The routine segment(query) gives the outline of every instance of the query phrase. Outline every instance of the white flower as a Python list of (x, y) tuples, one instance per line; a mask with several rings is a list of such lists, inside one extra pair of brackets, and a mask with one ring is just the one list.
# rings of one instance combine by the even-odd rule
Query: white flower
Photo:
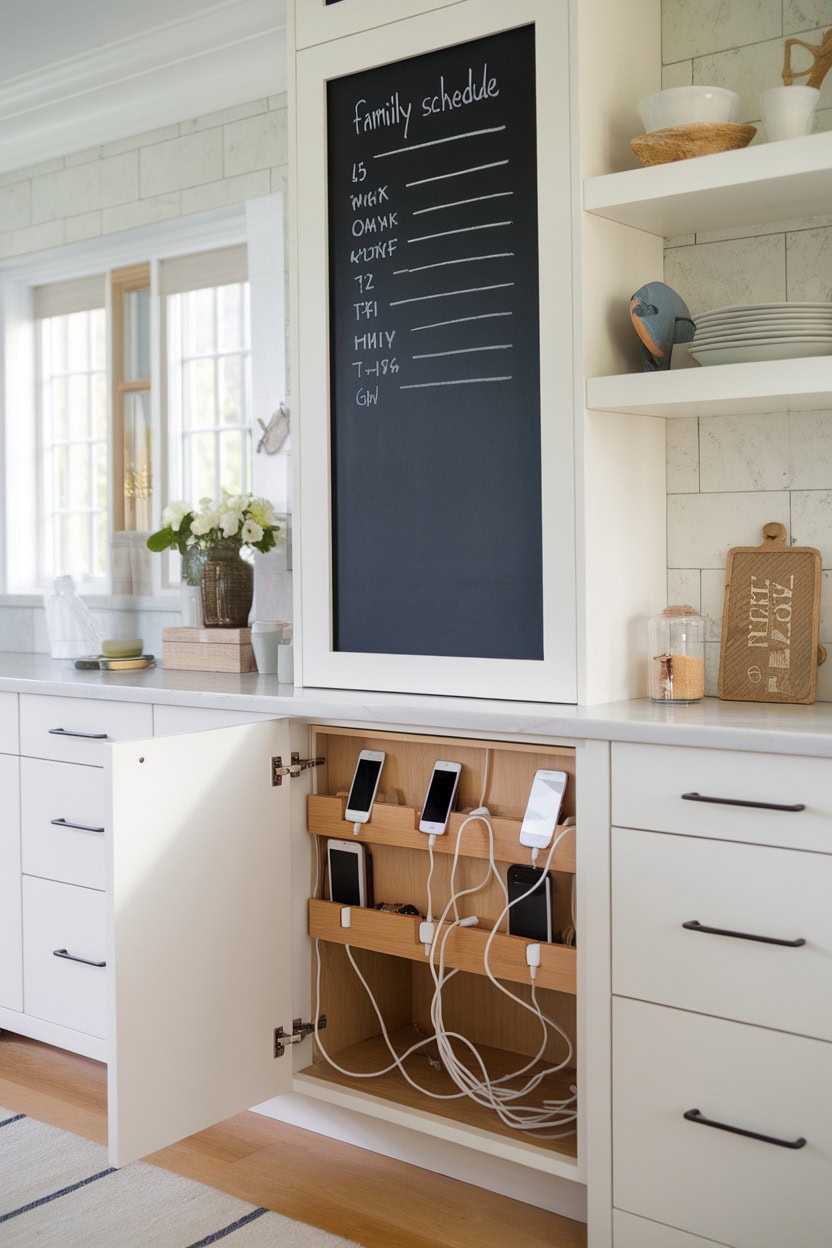
[(191, 524), (191, 533), (197, 537), (207, 535), (213, 528), (217, 527), (218, 519), (217, 515), (213, 510), (207, 509), (203, 509), (194, 519)]
[(221, 512), (219, 519), (219, 525), (222, 531), (223, 537), (230, 538), (234, 536), (238, 533), (243, 517), (241, 510), (229, 509)]
[(164, 509), (162, 515), (162, 522), (165, 527), (170, 527), (175, 533), (179, 530), (184, 518), (192, 509), (190, 504), (183, 500), (178, 500), (168, 504)]
[(262, 527), (251, 519), (247, 519), (243, 524), (241, 532), (242, 541), (245, 543), (257, 543), (264, 537), (264, 531)]
[(263, 498), (252, 498), (249, 504), (248, 511), (249, 518), (262, 528), (270, 528), (275, 526), (275, 519), (272, 502)]

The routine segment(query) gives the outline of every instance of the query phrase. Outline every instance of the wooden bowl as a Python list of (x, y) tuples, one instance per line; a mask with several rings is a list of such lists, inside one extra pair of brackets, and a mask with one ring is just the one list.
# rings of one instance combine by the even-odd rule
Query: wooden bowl
[(737, 123), (693, 123), (686, 125), (672, 127), (640, 135), (630, 141), (631, 148), (644, 166), (671, 162), (724, 151), (739, 149), (748, 145), (756, 133), (756, 126)]

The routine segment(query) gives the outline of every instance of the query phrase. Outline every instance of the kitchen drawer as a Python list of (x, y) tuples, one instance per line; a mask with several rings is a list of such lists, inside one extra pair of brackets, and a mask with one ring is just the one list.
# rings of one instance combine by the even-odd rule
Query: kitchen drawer
[[(829, 1159), (832, 1152), (832, 1117), (829, 1113), (829, 1089), (832, 1084), (832, 1044), (640, 1002), (617, 998), (613, 1002), (613, 1204), (617, 1208), (735, 1248), (828, 1248), (832, 1223), (832, 1185), (829, 1181)], [(707, 1119), (790, 1142), (805, 1138), (804, 1147), (789, 1148), (686, 1120), (683, 1113), (695, 1109)]]
[(18, 1011), (22, 1010), (22, 933), (20, 875), (19, 762), (17, 757), (0, 754), (0, 1006)]
[(151, 737), (153, 723), (152, 706), (143, 704), (25, 694), (20, 696), (20, 732), (21, 754), (33, 757), (103, 766), (106, 741)]
[[(619, 828), (612, 828), (613, 931), (613, 993), (832, 1040), (832, 995), (829, 991), (829, 968), (832, 961), (832, 856)], [(803, 940), (801, 947), (687, 929), (682, 924), (691, 921), (719, 929), (785, 941)]]
[[(25, 1013), (35, 1017), (101, 1038), (106, 1035), (107, 996), (105, 967), (86, 963), (106, 963), (106, 893), (24, 875), (23, 880), (23, 968)], [(55, 950), (64, 950), (73, 957), (88, 960), (83, 962), (57, 956)]]
[[(826, 759), (668, 746), (654, 746), (614, 743), (612, 747), (612, 823), (617, 825), (832, 853), (832, 762)], [(722, 802), (762, 802), (780, 806), (803, 805), (803, 810), (764, 809)], [(685, 799), (682, 794), (723, 799), (716, 803)]]
[(720, 1245), (711, 1239), (707, 1240), (615, 1209), (613, 1216), (613, 1248), (730, 1248), (730, 1246)]
[(20, 761), (21, 777), (21, 811), (23, 873), (101, 890), (106, 887), (106, 862), (109, 795), (102, 768), (23, 757)]
[(16, 693), (0, 693), (0, 753), (11, 754), (17, 754), (19, 750), (18, 719), (18, 697)]

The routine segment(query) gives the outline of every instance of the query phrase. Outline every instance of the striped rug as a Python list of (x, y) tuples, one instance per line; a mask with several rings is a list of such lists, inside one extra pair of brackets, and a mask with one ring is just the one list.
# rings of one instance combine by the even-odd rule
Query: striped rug
[(108, 1166), (106, 1150), (99, 1145), (24, 1116), (0, 1108), (0, 1247), (5, 1248), (142, 1248), (202, 1248), (223, 1242), (229, 1248), (356, 1248), (351, 1242), (139, 1161), (117, 1170)]

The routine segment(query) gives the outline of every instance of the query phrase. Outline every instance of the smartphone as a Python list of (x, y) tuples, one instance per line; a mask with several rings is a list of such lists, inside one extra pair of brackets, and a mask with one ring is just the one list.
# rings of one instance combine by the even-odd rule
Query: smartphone
[(520, 845), (541, 849), (547, 848), (551, 843), (557, 823), (568, 778), (567, 774), (561, 771), (536, 770), (520, 832)]
[(443, 834), (446, 830), (448, 819), (454, 805), (462, 764), (448, 761), (436, 761), (423, 804), (419, 826), (420, 831), (434, 835)]
[(543, 942), (552, 942), (552, 875), (541, 868), (520, 864), (509, 865), (507, 874), (508, 894), (510, 905), (508, 916), (509, 934)]
[(355, 823), (364, 823), (369, 820), (386, 754), (380, 751), (362, 750), (359, 755), (351, 785), (345, 812), (345, 820)]
[(327, 856), (330, 900), (346, 905), (362, 907), (372, 905), (372, 871), (371, 858), (360, 841), (333, 840), (327, 842)]

